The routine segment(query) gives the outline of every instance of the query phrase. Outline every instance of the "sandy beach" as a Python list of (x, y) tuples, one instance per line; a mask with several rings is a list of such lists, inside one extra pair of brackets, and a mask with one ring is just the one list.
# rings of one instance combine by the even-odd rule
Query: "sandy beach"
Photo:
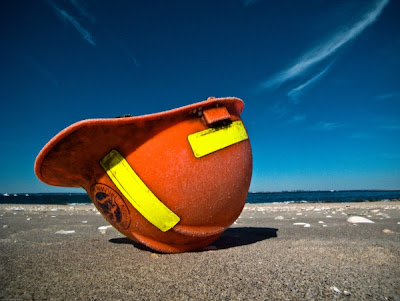
[[(0, 205), (0, 300), (400, 300), (400, 201), (390, 202), (344, 203), (332, 204), (247, 204), (238, 220), (218, 240), (204, 250), (179, 254), (159, 254), (127, 239), (108, 224), (92, 205), (76, 206)], [(367, 219), (368, 223), (359, 223), (360, 217)]]

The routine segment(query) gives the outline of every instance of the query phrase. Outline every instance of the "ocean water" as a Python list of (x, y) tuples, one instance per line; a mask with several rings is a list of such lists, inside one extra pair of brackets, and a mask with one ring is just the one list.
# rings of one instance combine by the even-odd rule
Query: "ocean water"
[[(357, 202), (380, 201), (387, 201), (400, 200), (400, 190), (392, 191), (374, 191), (369, 190), (365, 191), (307, 191), (285, 192), (251, 193), (248, 194), (247, 203), (336, 203)], [(0, 204), (54, 204), (59, 205), (64, 204), (75, 205), (92, 203), (90, 199), (86, 193), (72, 193), (62, 194), (58, 193), (12, 194), (2, 193), (0, 196)]]
[(307, 191), (285, 192), (257, 193), (249, 193), (247, 199), (247, 203), (336, 203), (357, 202), (380, 201), (387, 201), (400, 200), (400, 190), (392, 191), (381, 191), (361, 190), (359, 191)]

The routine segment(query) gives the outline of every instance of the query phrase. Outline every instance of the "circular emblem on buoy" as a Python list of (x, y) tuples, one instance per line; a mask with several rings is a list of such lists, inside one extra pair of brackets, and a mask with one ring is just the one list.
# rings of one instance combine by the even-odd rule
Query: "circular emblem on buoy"
[(99, 210), (114, 226), (120, 229), (127, 229), (130, 225), (131, 221), (130, 217), (129, 210), (125, 202), (119, 194), (109, 186), (102, 184), (94, 184), (91, 189), (91, 193), (93, 201), (96, 205)]

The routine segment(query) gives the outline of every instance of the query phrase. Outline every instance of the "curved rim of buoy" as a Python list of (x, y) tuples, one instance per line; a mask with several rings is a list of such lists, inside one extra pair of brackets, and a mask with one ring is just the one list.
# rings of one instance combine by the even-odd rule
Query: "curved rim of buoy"
[(199, 250), (210, 244), (222, 235), (222, 231), (220, 233), (212, 235), (213, 236), (204, 237), (198, 241), (192, 243), (186, 244), (174, 244), (162, 242), (146, 236), (136, 233), (132, 233), (134, 240), (156, 251), (163, 253), (179, 253), (186, 252), (192, 250)]
[(238, 114), (241, 114), (244, 108), (244, 102), (240, 99), (236, 97), (224, 97), (220, 98), (210, 97), (208, 99), (203, 101), (173, 109), (161, 112), (137, 116), (133, 116), (121, 118), (108, 118), (88, 119), (76, 122), (61, 131), (52, 138), (42, 149), (37, 156), (34, 166), (34, 171), (39, 180), (46, 183), (46, 180), (42, 177), (41, 170), (41, 166), (47, 155), (60, 141), (75, 131), (87, 125), (116, 125), (114, 124), (124, 125), (134, 123), (140, 121), (151, 121), (189, 111), (205, 106), (210, 106), (221, 103), (233, 103)]

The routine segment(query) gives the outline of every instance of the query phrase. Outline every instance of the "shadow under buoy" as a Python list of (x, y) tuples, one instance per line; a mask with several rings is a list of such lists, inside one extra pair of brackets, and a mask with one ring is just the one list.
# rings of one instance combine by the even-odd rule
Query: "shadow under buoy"
[[(211, 250), (225, 249), (247, 245), (255, 243), (268, 239), (277, 237), (277, 233), (278, 229), (274, 228), (254, 227), (232, 227), (234, 228), (229, 228), (216, 240), (208, 247), (202, 249), (191, 251), (195, 252)], [(145, 246), (126, 237), (121, 238), (113, 238), (108, 241), (116, 244), (130, 244), (139, 249), (155, 253), (160, 253)]]

